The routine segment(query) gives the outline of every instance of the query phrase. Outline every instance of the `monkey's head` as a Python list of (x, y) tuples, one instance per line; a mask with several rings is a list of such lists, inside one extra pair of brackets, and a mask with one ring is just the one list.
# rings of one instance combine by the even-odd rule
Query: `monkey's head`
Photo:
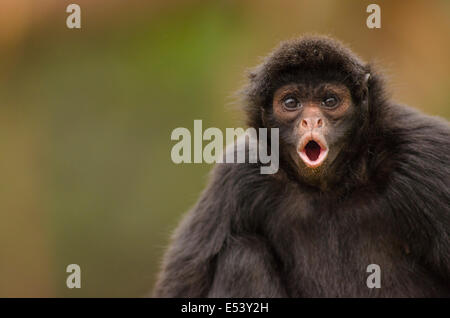
[(264, 60), (250, 75), (250, 83), (246, 90), (248, 122), (251, 127), (279, 128), (280, 136), (280, 162), (284, 162), (292, 174), (308, 183), (321, 186), (329, 184), (336, 176), (338, 166), (342, 167), (363, 145), (369, 123), (368, 96), (368, 89), (370, 74), (369, 67), (358, 58), (349, 50), (336, 41), (326, 37), (305, 37), (283, 43)]

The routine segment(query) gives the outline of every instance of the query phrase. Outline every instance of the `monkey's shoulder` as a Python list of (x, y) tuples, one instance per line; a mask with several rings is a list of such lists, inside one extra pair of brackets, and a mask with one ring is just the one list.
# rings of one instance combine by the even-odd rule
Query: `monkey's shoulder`
[(449, 212), (450, 206), (450, 124), (442, 118), (429, 116), (409, 107), (400, 105), (394, 105), (391, 110), (389, 119), (387, 119), (386, 148), (384, 156), (391, 164), (392, 170), (390, 174), (390, 180), (387, 184), (393, 188), (395, 192), (415, 200), (415, 204), (423, 203), (436, 208), (441, 208)]
[(412, 168), (415, 167), (421, 169), (443, 169), (450, 173), (449, 160), (450, 162), (450, 123), (444, 119), (436, 116), (429, 116), (407, 106), (401, 105), (394, 105), (389, 114), (389, 118), (386, 118), (386, 139), (388, 139), (389, 151), (392, 156), (403, 163), (408, 165)]

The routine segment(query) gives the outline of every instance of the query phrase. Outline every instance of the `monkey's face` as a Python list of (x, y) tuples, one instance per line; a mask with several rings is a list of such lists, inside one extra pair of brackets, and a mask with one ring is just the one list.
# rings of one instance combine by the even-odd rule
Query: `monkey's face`
[(349, 137), (352, 126), (355, 111), (349, 89), (342, 83), (303, 84), (295, 83), (282, 86), (275, 91), (273, 98), (273, 115), (275, 119), (275, 123), (280, 129), (280, 136), (283, 144), (289, 148), (288, 153), (297, 166), (301, 176), (313, 182), (326, 176), (327, 169), (350, 140)]

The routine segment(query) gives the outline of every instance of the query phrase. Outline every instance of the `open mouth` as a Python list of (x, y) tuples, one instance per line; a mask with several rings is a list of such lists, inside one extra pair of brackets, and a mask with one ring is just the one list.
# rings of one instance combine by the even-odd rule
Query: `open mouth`
[(320, 166), (324, 162), (326, 158), (328, 153), (328, 148), (320, 140), (313, 138), (309, 139), (310, 140), (305, 140), (299, 148), (298, 152), (300, 157), (307, 166), (311, 168), (316, 168)]

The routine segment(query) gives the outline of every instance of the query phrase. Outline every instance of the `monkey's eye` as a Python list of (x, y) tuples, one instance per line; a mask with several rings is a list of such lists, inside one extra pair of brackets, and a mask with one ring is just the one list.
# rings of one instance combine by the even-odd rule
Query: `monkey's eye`
[(333, 108), (337, 106), (339, 101), (337, 97), (333, 96), (328, 96), (330, 97), (326, 97), (322, 102), (322, 105), (326, 107), (327, 108)]
[(288, 110), (293, 110), (297, 109), (300, 105), (299, 101), (296, 99), (292, 97), (287, 97), (289, 98), (284, 99), (283, 104), (284, 108)]

